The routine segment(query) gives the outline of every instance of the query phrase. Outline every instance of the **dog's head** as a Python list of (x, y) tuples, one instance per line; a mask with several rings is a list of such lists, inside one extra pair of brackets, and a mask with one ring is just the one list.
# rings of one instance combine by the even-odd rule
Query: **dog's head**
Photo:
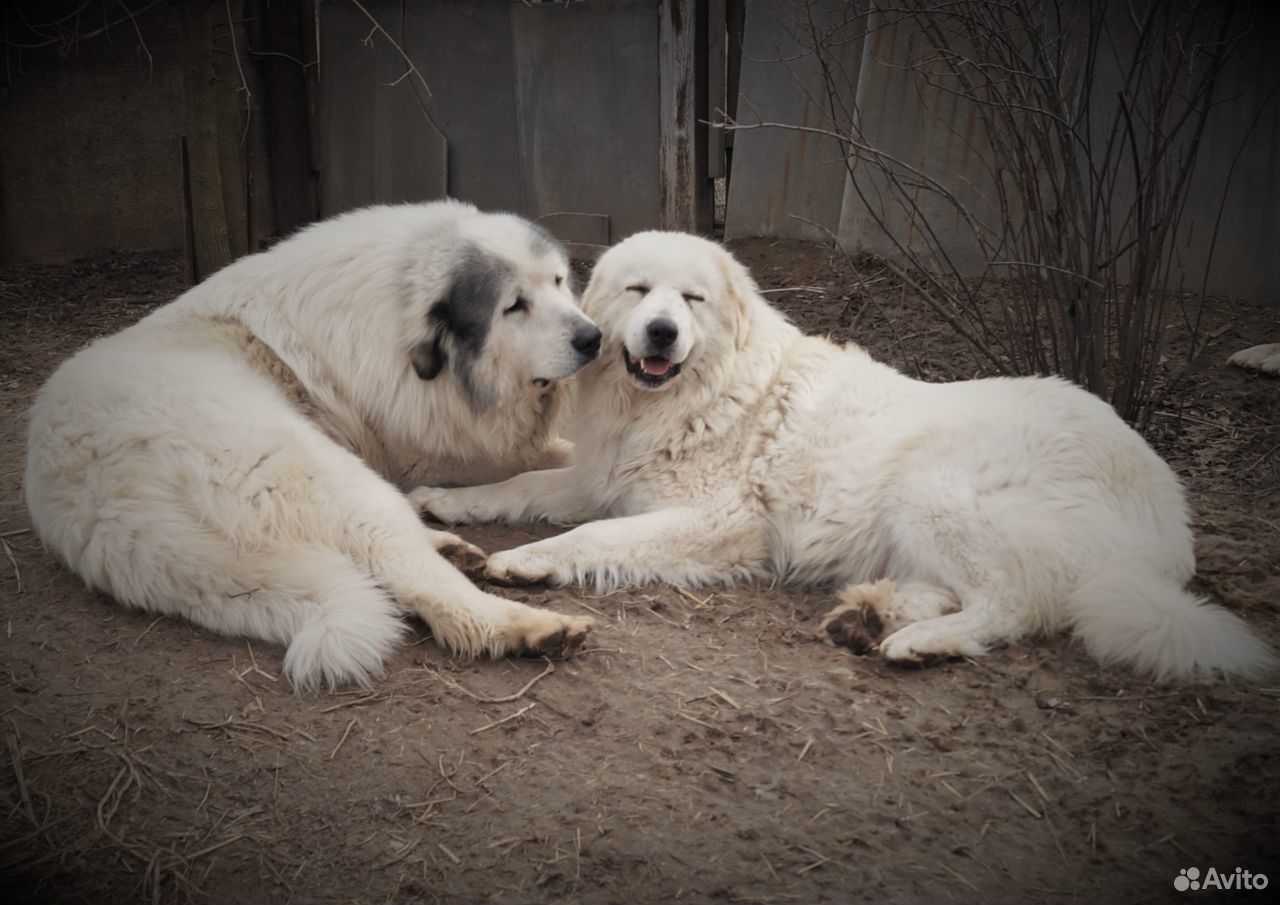
[(598, 355), (602, 334), (577, 306), (571, 285), (568, 259), (562, 247), (543, 229), (521, 218), (499, 214), (476, 214), (456, 224), (436, 273), (411, 273), (417, 296), (427, 297), (426, 311), (419, 311), (418, 339), (408, 354), (416, 376), (425, 381), (435, 380), (447, 371), (456, 379), (471, 406), (479, 411), (526, 388), (544, 389), (571, 375)]
[(722, 363), (743, 346), (749, 327), (749, 305), (756, 296), (756, 287), (746, 269), (718, 244), (689, 234), (669, 232), (643, 232), (630, 237), (604, 254), (598, 261), (584, 297), (584, 308), (606, 335), (602, 367), (623, 369), (632, 384), (643, 391), (660, 391), (674, 384), (686, 370)]

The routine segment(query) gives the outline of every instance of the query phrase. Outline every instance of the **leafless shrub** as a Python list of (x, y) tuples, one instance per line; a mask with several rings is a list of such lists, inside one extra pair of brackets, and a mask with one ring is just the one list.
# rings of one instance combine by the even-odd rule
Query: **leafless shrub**
[[(1158, 371), (1169, 323), (1189, 299), (1176, 268), (1176, 245), (1200, 146), (1223, 68), (1247, 26), (1234, 20), (1232, 5), (1208, 0), (1094, 0), (907, 0), (868, 7), (849, 0), (795, 0), (791, 27), (821, 68), (827, 122), (812, 127), (786, 123), (729, 123), (728, 128), (778, 126), (834, 136), (846, 151), (847, 200), (887, 238), (897, 274), (968, 340), (992, 368), (1010, 374), (1061, 373), (1107, 400), (1127, 419), (1143, 426), (1159, 393)], [(912, 116), (921, 111), (932, 118), (923, 131), (951, 130), (947, 140), (965, 144), (979, 176), (968, 181), (887, 146), (865, 127), (878, 116)], [(917, 111), (875, 112), (861, 82), (873, 66), (896, 67), (912, 77)], [(851, 41), (864, 41), (862, 75), (845, 69), (843, 48)], [(995, 312), (981, 301), (996, 279), (1004, 283)], [(1189, 318), (1193, 334), (1198, 320), (1193, 305)]]

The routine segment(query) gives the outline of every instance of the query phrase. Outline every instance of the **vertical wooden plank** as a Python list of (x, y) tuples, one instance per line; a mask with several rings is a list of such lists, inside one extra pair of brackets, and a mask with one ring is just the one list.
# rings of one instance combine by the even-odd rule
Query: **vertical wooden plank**
[(197, 266), (196, 257), (189, 157), (188, 156), (188, 141), (186, 135), (181, 135), (179, 141), (182, 187), (184, 274), (187, 285), (194, 285), (197, 281)]
[(663, 229), (692, 231), (697, 228), (695, 175), (697, 168), (696, 156), (695, 15), (696, 0), (659, 0), (659, 76), (660, 192), (662, 225)]
[(233, 260), (224, 199), (223, 174), (219, 159), (218, 104), (214, 82), (212, 29), (215, 16), (211, 0), (194, 0), (179, 5), (184, 95), (184, 137), (186, 141), (193, 255), (192, 280), (197, 283)]
[(708, 174), (708, 135), (709, 131), (708, 82), (708, 19), (709, 0), (696, 0), (694, 7), (694, 78), (695, 112), (693, 128), (694, 160), (693, 192), (694, 230), (705, 235), (711, 235), (714, 230), (714, 183)]
[(232, 261), (250, 252), (248, 241), (247, 155), (250, 147), (246, 116), (247, 91), (251, 90), (242, 79), (247, 56), (247, 37), (243, 30), (243, 2), (215, 3), (213, 19), (213, 91), (215, 95), (218, 163), (220, 167), (226, 227)]
[(275, 229), (278, 233), (287, 234), (314, 220), (318, 212), (311, 140), (311, 102), (306, 66), (315, 60), (314, 38), (308, 45), (306, 38), (312, 11), (304, 0), (257, 0), (264, 52), (258, 58), (265, 94), (261, 110), (266, 137)]
[[(713, 123), (723, 121), (727, 106), (726, 55), (726, 0), (708, 0), (707, 78), (708, 120)], [(718, 178), (726, 175), (725, 158), (725, 130), (708, 126), (707, 157), (707, 178)]]

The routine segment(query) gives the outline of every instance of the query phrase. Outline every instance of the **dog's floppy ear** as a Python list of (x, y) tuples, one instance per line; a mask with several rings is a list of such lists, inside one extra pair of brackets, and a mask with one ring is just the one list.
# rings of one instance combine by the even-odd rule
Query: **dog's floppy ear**
[(721, 269), (733, 308), (735, 342), (738, 349), (744, 348), (750, 333), (751, 315), (751, 307), (755, 302), (758, 295), (758, 287), (748, 270), (726, 250), (721, 247)]
[(493, 314), (510, 273), (505, 265), (492, 259), (477, 248), (466, 248), (459, 256), (447, 290), (442, 297), (431, 306), (425, 318), (430, 334), (411, 350), (411, 361), (418, 376), (424, 380), (435, 379), (452, 358), (454, 368), (464, 370), (480, 354), (488, 334)]
[(440, 329), (434, 337), (417, 344), (411, 351), (410, 356), (411, 362), (418, 377), (423, 380), (431, 380), (437, 377), (447, 362), (447, 356), (443, 345), (444, 339), (444, 332)]

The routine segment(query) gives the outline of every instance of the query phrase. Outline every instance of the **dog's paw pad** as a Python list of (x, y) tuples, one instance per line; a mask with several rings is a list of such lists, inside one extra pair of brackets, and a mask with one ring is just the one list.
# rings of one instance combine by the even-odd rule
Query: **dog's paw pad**
[(452, 511), (452, 507), (447, 505), (445, 495), (448, 491), (440, 488), (424, 487), (419, 487), (409, 493), (408, 498), (410, 503), (418, 513), (420, 518), (446, 524), (458, 524), (464, 521), (457, 512)]
[(527, 642), (519, 652), (521, 656), (548, 657), (552, 659), (565, 659), (571, 656), (581, 647), (592, 627), (591, 621), (583, 619), (567, 619), (563, 627), (541, 638)]
[(438, 552), (460, 571), (474, 580), (483, 576), (486, 568), (487, 556), (481, 549), (470, 543), (463, 541), (457, 544), (448, 544), (437, 548)]
[(879, 639), (883, 631), (883, 624), (879, 616), (872, 607), (864, 603), (843, 605), (831, 611), (825, 618), (821, 628), (825, 633), (829, 642), (836, 646), (845, 647), (857, 655), (866, 655), (875, 650)]
[(533, 562), (516, 557), (509, 552), (500, 552), (489, 557), (484, 572), (484, 577), (491, 581), (502, 585), (513, 586), (546, 584), (551, 580), (551, 574), (549, 569), (539, 567)]
[(879, 650), (881, 657), (892, 665), (909, 668), (929, 667), (943, 662), (957, 655), (919, 649), (908, 636), (913, 626), (909, 626), (885, 639), (880, 645)]

